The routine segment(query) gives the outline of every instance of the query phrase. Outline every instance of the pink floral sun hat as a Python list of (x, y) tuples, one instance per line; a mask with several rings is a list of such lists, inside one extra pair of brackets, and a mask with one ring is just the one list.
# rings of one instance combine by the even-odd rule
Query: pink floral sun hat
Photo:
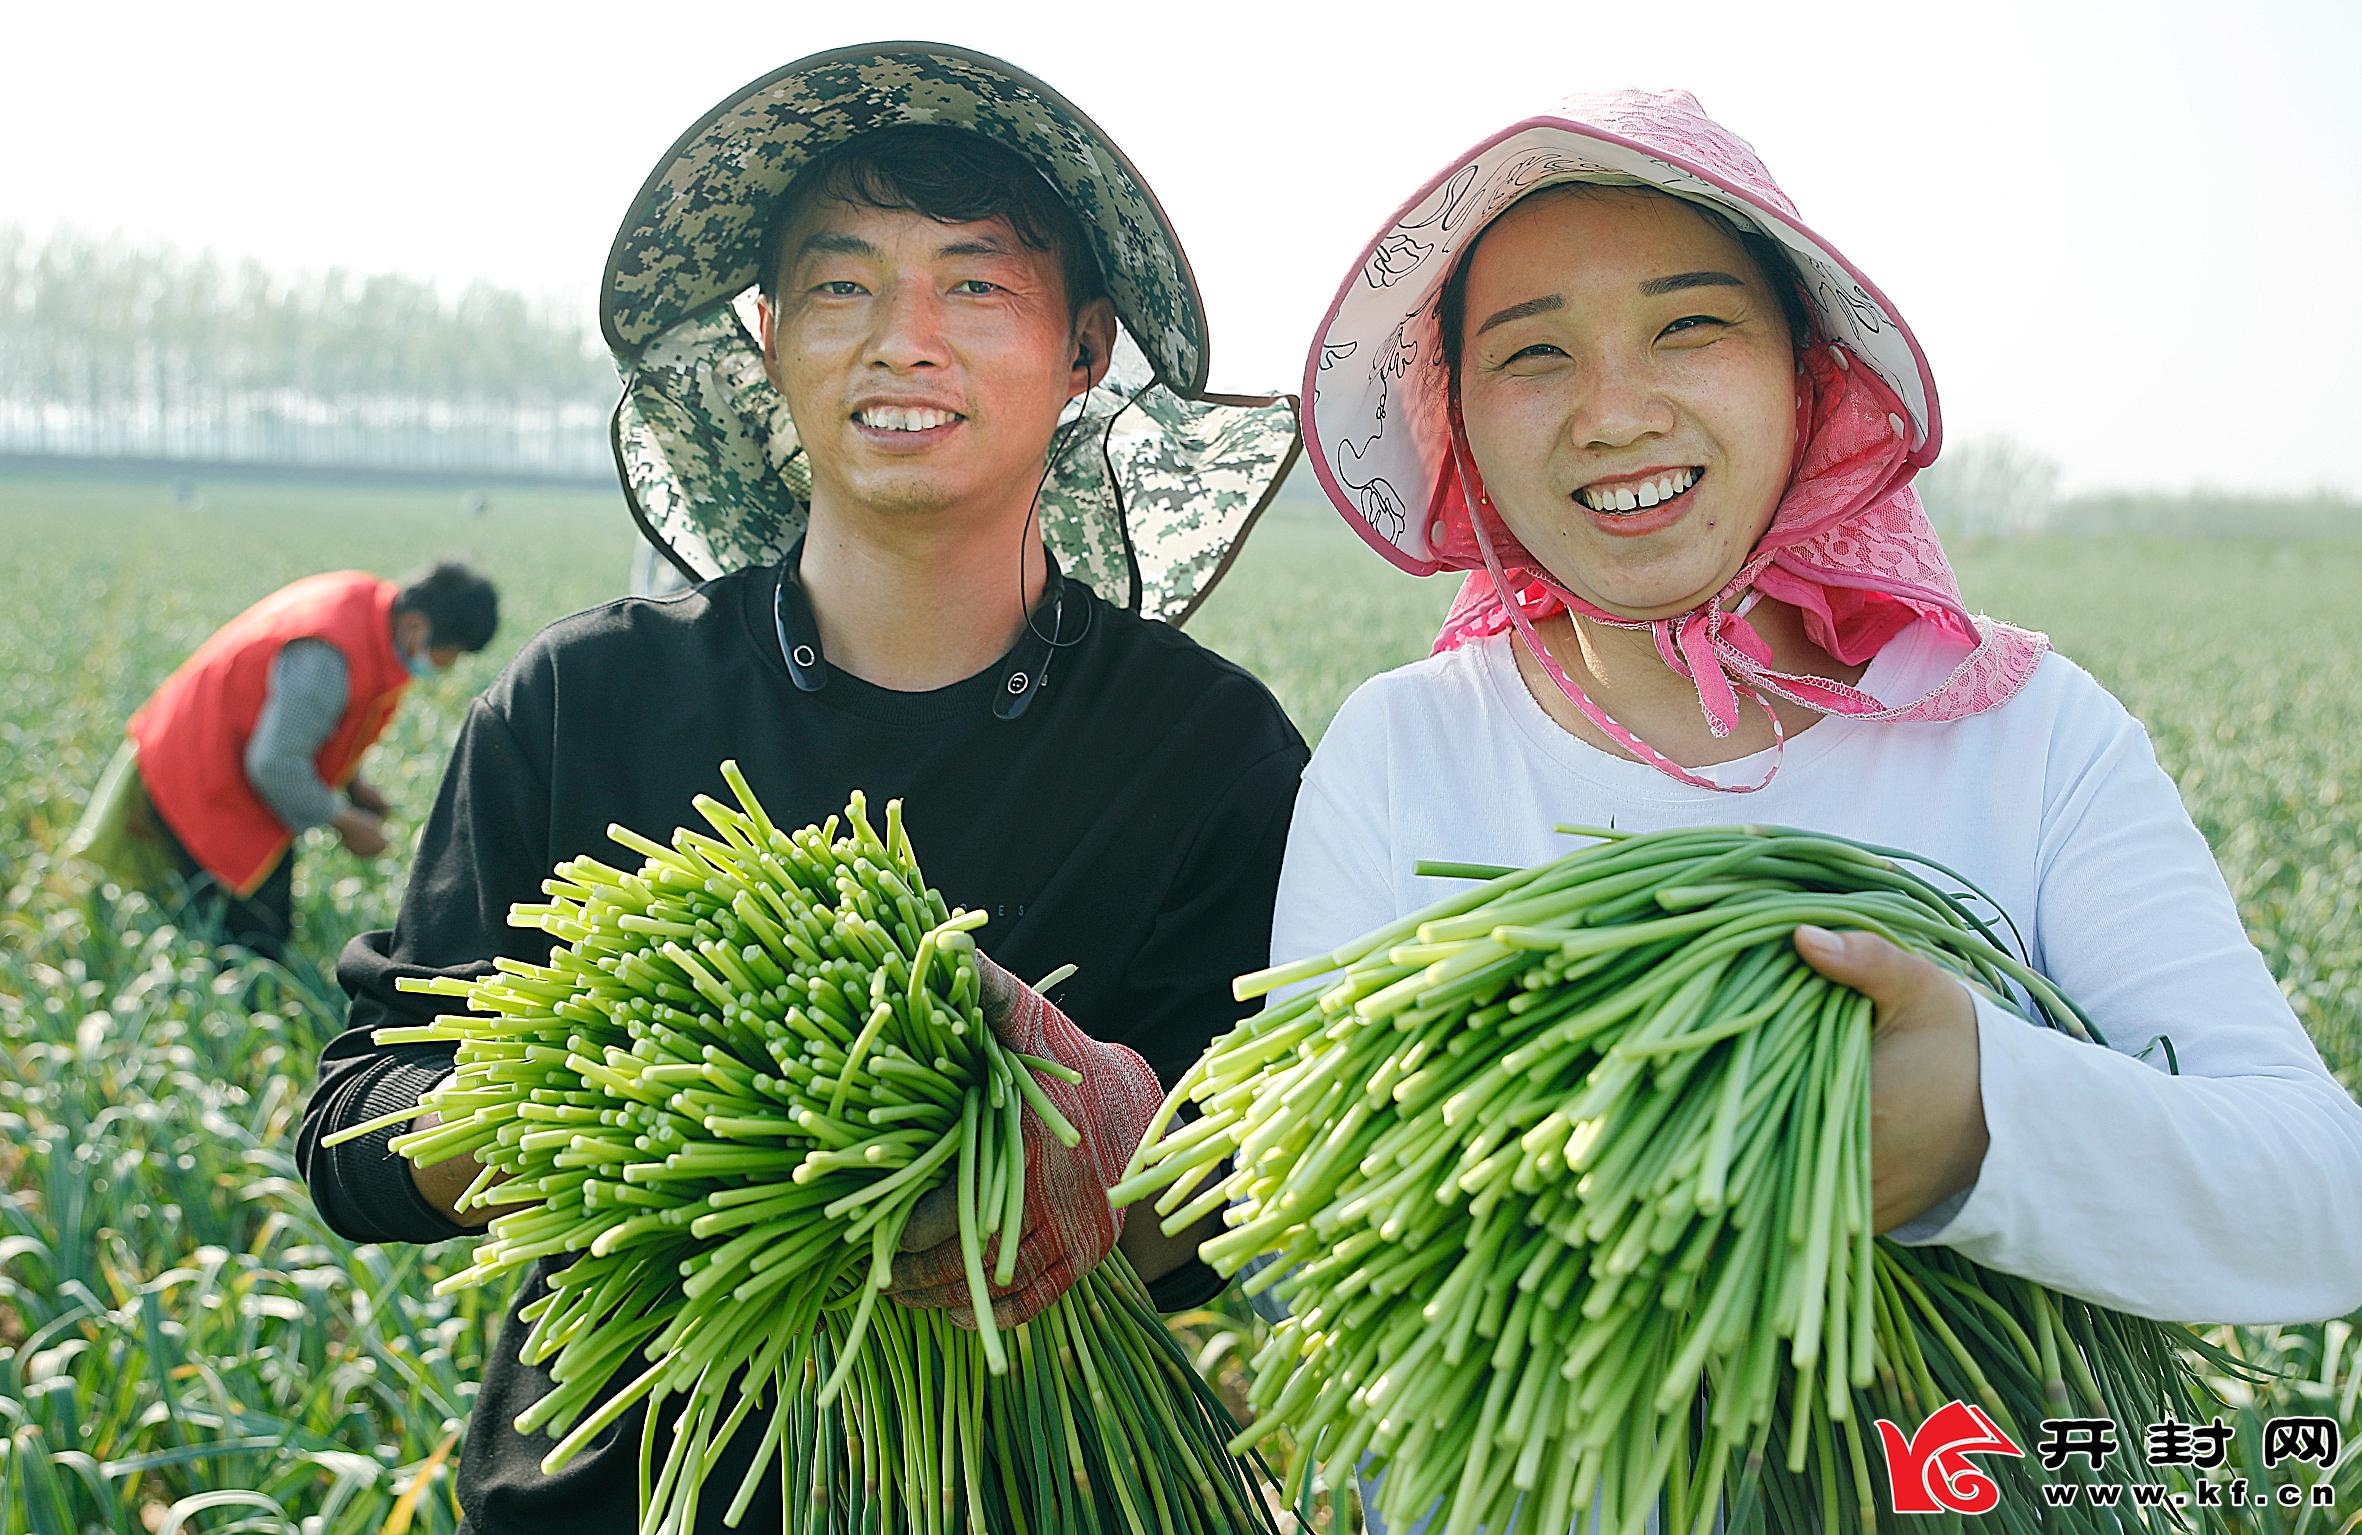
[[(1307, 356), (1305, 434), (1317, 479), (1349, 524), (1390, 562), (1415, 574), (1470, 571), (1435, 646), (1438, 651), (1515, 626), (1562, 691), (1615, 742), (1662, 772), (1697, 787), (1743, 793), (1771, 781), (1778, 759), (1756, 784), (1723, 785), (1680, 766), (1615, 721), (1560, 669), (1531, 627), (1561, 610), (1653, 633), (1661, 659), (1696, 684), (1701, 710), (1717, 738), (1735, 729), (1743, 697), (1761, 707), (1782, 736), (1769, 694), (1826, 714), (1877, 720), (1945, 721), (1999, 706), (2025, 685), (2048, 646), (2043, 636), (1972, 615), (1910, 482), (1941, 447), (1940, 411), (1932, 375), (1918, 343), (1882, 292), (1802, 221), (1750, 145), (1708, 117), (1689, 93), (1621, 91), (1568, 98), (1556, 112), (1516, 122), (1458, 157), (1388, 219), (1339, 288)], [(1788, 485), (1763, 539), (1717, 596), (1673, 618), (1637, 622), (1603, 611), (1566, 591), (1494, 513), (1455, 416), (1438, 322), (1439, 299), (1452, 269), (1491, 220), (1535, 189), (1570, 182), (1647, 187), (1703, 205), (1776, 243), (1802, 287), (1812, 333), (1800, 338), (1795, 456)], [(1845, 664), (1863, 663), (1917, 618), (1959, 642), (1960, 662), (1941, 684), (1919, 698), (1884, 702), (1838, 680), (1780, 672), (1744, 615), (1759, 594), (1797, 605), (1812, 640)]]

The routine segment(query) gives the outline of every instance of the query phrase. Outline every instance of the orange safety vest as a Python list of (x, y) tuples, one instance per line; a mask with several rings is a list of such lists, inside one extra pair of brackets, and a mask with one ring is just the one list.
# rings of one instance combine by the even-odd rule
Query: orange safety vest
[(385, 730), (411, 677), (390, 633), (397, 587), (364, 571), (345, 571), (304, 578), (265, 598), (221, 628), (172, 674), (130, 721), (129, 732), (137, 746), (139, 775), (157, 812), (195, 862), (242, 896), (260, 886), (294, 838), (253, 788), (245, 775), (245, 753), (267, 696), (271, 669), (285, 643), (302, 637), (334, 644), (347, 665), (348, 697), (345, 710), (314, 760), (319, 775), (330, 787), (341, 788), (355, 775), (362, 754)]

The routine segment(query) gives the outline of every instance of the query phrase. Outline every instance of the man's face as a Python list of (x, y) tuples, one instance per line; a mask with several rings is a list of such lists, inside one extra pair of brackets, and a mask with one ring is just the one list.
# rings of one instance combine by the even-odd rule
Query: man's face
[(800, 215), (782, 240), (776, 300), (762, 307), (765, 370), (787, 401), (812, 469), (816, 502), (895, 517), (1030, 503), (1061, 411), (1104, 370), (1114, 336), (1112, 308), (1101, 298), (1071, 319), (1057, 257), (1025, 245), (1005, 219), (947, 224), (918, 213), (820, 199)]
[(396, 647), (405, 654), (423, 654), (437, 671), (450, 671), (464, 653), (459, 645), (434, 646), (430, 643), (432, 636), (432, 622), (424, 613), (410, 612), (397, 615), (393, 623)]

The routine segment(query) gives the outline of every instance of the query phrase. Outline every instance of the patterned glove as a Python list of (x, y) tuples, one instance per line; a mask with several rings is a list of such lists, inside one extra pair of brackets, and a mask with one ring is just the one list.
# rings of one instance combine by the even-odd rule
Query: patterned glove
[[(1128, 1048), (1098, 1041), (1080, 1031), (1056, 1006), (979, 952), (982, 1011), (1001, 1043), (1012, 1050), (1057, 1061), (1081, 1076), (1073, 1085), (1046, 1075), (1037, 1079), (1045, 1095), (1081, 1135), (1075, 1148), (1064, 1147), (1030, 1107), (1022, 1115), (1021, 1134), (1026, 1166), (1023, 1224), (1010, 1285), (991, 1285), (996, 1323), (1010, 1327), (1032, 1319), (1106, 1256), (1120, 1234), (1124, 1214), (1110, 1206), (1106, 1190), (1117, 1182), (1163, 1097), (1163, 1087), (1142, 1057)], [(955, 1324), (973, 1330), (975, 1319), (954, 1220), (950, 1188), (945, 1185), (922, 1200), (904, 1229), (904, 1251), (896, 1260), (889, 1295), (905, 1305), (948, 1310)], [(989, 1274), (998, 1260), (998, 1236), (984, 1254)]]

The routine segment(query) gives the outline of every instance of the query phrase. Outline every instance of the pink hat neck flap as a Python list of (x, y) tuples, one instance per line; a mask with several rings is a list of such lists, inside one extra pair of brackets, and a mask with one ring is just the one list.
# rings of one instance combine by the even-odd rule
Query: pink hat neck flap
[[(1940, 414), (1932, 378), (1917, 344), (1882, 294), (1801, 222), (1750, 146), (1708, 118), (1688, 93), (1622, 92), (1570, 99), (1556, 115), (1528, 119), (1484, 141), (1430, 182), (1381, 231), (1338, 291), (1306, 364), (1306, 435), (1317, 478), (1351, 526), (1393, 563), (1416, 573), (1471, 571), (1437, 640), (1438, 651), (1514, 626), (1559, 688), (1608, 737), (1661, 772), (1699, 788), (1745, 793), (1770, 781), (1778, 759), (1756, 784), (1721, 785), (1671, 760), (1614, 720), (1557, 666), (1531, 625), (1560, 611), (1652, 632), (1660, 658), (1695, 684), (1703, 714), (1717, 739), (1736, 728), (1741, 698), (1753, 700), (1783, 735), (1767, 694), (1825, 714), (1872, 720), (1946, 721), (1998, 706), (2025, 685), (2048, 645), (2043, 636), (1971, 615), (1909, 481), (1940, 447)], [(1452, 409), (1435, 311), (1446, 275), (1487, 223), (1529, 191), (1569, 180), (1648, 186), (1707, 205), (1777, 241), (1804, 283), (1815, 334), (1800, 341), (1795, 468), (1770, 525), (1748, 560), (1716, 597), (1677, 617), (1645, 622), (1618, 618), (1566, 592), (1493, 514)], [(1813, 642), (1845, 664), (1863, 663), (1914, 620), (1925, 618), (1958, 642), (1963, 655), (1952, 674), (1921, 697), (1889, 705), (1837, 680), (1781, 672), (1744, 615), (1760, 595), (1796, 605)]]

